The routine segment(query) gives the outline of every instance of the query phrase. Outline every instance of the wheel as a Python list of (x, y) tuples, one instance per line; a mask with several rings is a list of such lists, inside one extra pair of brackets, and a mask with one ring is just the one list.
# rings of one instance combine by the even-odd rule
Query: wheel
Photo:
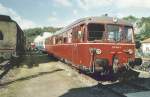
[(140, 58), (135, 58), (134, 64), (138, 66), (142, 64), (142, 59)]
[(95, 62), (95, 72), (103, 72), (107, 71), (108, 67), (108, 60), (106, 59), (96, 59)]

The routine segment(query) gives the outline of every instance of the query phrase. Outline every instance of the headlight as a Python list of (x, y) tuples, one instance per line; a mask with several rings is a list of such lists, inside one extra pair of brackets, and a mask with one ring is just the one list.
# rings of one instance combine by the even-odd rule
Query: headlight
[(131, 49), (129, 49), (128, 52), (129, 54), (133, 54), (133, 50)]
[(96, 54), (101, 54), (101, 50), (100, 49), (96, 49)]
[(118, 21), (118, 20), (115, 16), (113, 19), (114, 24), (115, 23), (119, 22)]

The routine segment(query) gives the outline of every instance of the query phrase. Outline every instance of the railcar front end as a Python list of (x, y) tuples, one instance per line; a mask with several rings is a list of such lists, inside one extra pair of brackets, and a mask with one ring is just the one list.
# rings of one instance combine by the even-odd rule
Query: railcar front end
[[(101, 24), (91, 23), (93, 24), (88, 24), (88, 38), (87, 49), (89, 49), (90, 55), (89, 53), (89, 58), (91, 57), (90, 61), (89, 61), (92, 66), (92, 72), (100, 72), (104, 73), (105, 72), (107, 73), (111, 71), (116, 72), (122, 71), (123, 70), (127, 68), (131, 65), (134, 65), (135, 55), (135, 50), (134, 52), (135, 47), (134, 38), (133, 27), (128, 25), (110, 24)], [(83, 45), (85, 45), (84, 43)]]

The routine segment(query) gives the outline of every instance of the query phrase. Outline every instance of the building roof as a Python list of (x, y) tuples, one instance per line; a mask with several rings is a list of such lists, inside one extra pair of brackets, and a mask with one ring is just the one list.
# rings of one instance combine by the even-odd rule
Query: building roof
[(150, 38), (143, 40), (142, 43), (150, 43)]

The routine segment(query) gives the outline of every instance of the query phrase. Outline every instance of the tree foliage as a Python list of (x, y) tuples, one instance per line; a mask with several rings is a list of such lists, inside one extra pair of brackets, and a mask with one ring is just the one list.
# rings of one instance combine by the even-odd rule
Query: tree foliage
[(49, 27), (45, 27), (41, 28), (40, 27), (36, 28), (28, 29), (24, 30), (26, 38), (26, 41), (29, 42), (33, 42), (34, 38), (38, 36), (38, 35), (42, 35), (44, 33), (42, 32), (47, 32), (54, 33), (58, 30), (62, 29), (61, 28)]
[(131, 15), (130, 16), (124, 17), (123, 18), (123, 19), (128, 21), (132, 23), (134, 23), (139, 19)]
[[(136, 40), (140, 40), (140, 41), (145, 39), (150, 38), (150, 17), (146, 17), (138, 18), (131, 15), (129, 16), (122, 18), (130, 22), (135, 25), (136, 25), (137, 28), (139, 32), (138, 33), (137, 32), (135, 36)], [(48, 32), (55, 33), (56, 31), (61, 29), (62, 28), (50, 27), (45, 27), (41, 28), (40, 27), (36, 28), (28, 29), (24, 30), (26, 38), (27, 41), (32, 42), (36, 36), (40, 35), (44, 32)]]
[(135, 40), (140, 40), (141, 41), (145, 39), (150, 38), (150, 17), (147, 17), (137, 18), (133, 16), (130, 16), (122, 18), (126, 20), (127, 20), (132, 23), (135, 24), (136, 28), (137, 26), (138, 32), (137, 34), (136, 32), (135, 38), (137, 39)]

